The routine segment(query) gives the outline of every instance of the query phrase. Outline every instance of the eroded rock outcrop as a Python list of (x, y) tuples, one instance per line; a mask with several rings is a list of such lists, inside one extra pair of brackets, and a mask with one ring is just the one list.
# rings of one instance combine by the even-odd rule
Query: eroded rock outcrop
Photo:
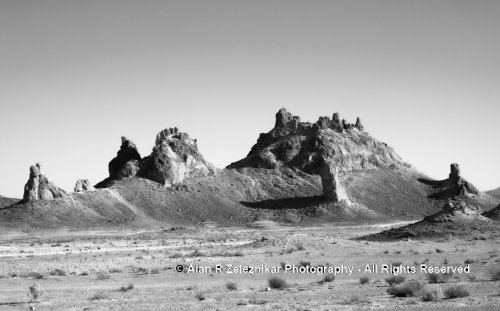
[(137, 165), (141, 158), (136, 146), (132, 141), (125, 137), (121, 137), (122, 142), (119, 151), (117, 152), (117, 156), (110, 161), (108, 166), (109, 174), (110, 179), (117, 179), (126, 177), (135, 176), (138, 170)]
[(40, 200), (51, 200), (56, 198), (65, 197), (68, 195), (63, 189), (59, 188), (52, 183), (42, 172), (41, 166), (38, 162), (37, 164), (30, 167), (30, 174), (29, 179), (26, 184), (24, 189), (23, 202), (34, 202)]
[(459, 164), (455, 163), (451, 163), (450, 168), (449, 181), (451, 182), (452, 186), (456, 188), (457, 195), (466, 195), (468, 194), (477, 195), (479, 194), (479, 190), (461, 176), (460, 172), (460, 168)]
[(88, 179), (79, 179), (76, 183), (74, 188), (74, 192), (81, 192), (85, 191), (92, 190), (94, 189), (92, 185), (90, 183)]
[(325, 200), (336, 203), (340, 203), (340, 202), (349, 204), (350, 202), (346, 192), (341, 185), (340, 180), (338, 174), (338, 170), (334, 163), (323, 159), (320, 166), (319, 173), (321, 177)]
[(216, 171), (213, 165), (204, 160), (197, 147), (197, 143), (195, 139), (191, 139), (187, 133), (179, 132), (177, 128), (169, 128), (158, 133), (152, 153), (141, 161), (138, 176), (152, 180), (163, 184), (168, 187), (181, 183), (187, 178), (205, 176)]
[(283, 107), (276, 114), (276, 120), (274, 128), (267, 133), (261, 133), (256, 143), (251, 149), (247, 157), (229, 165), (228, 168), (254, 167), (259, 168), (277, 168), (285, 166), (301, 170), (310, 174), (319, 174), (319, 167), (321, 163), (321, 158), (329, 159), (337, 168), (341, 172), (347, 172), (360, 169), (369, 169), (383, 167), (390, 167), (409, 166), (386, 144), (378, 141), (366, 133), (359, 117), (354, 125), (349, 123), (345, 120), (341, 120), (338, 113), (334, 113), (331, 119), (326, 116), (319, 117), (316, 123), (301, 122), (299, 116), (294, 116)]

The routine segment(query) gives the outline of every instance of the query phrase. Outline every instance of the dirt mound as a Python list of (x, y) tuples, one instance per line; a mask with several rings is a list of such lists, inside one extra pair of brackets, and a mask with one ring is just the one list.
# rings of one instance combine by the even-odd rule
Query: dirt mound
[(479, 207), (468, 204), (465, 199), (445, 204), (442, 210), (436, 213), (426, 217), (421, 221), (405, 226), (358, 238), (362, 240), (369, 240), (386, 241), (413, 238), (440, 238), (452, 236), (472, 236), (475, 234), (497, 234), (500, 228), (500, 224), (482, 215)]
[(495, 220), (500, 221), (500, 205), (498, 205), (498, 206), (488, 211), (483, 213), (482, 215), (491, 219)]
[(499, 188), (489, 191), (488, 191), (485, 193), (500, 200), (500, 186)]

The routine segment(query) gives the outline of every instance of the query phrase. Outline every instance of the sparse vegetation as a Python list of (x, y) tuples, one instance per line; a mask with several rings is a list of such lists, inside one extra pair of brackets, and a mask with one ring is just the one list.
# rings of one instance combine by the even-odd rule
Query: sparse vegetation
[(27, 273), (27, 277), (35, 279), (42, 279), (44, 278), (44, 274), (39, 272), (34, 271)]
[(121, 273), (124, 271), (120, 268), (116, 267), (113, 267), (109, 269), (109, 273)]
[(468, 265), (466, 264), (471, 264), (475, 262), (475, 260), (471, 258), (468, 258), (464, 261), (464, 264)]
[(490, 277), (492, 281), (500, 281), (500, 267), (494, 267), (496, 268), (491, 268), (489, 271)]
[(392, 286), (394, 285), (403, 283), (405, 280), (406, 279), (402, 276), (398, 275), (399, 276), (392, 276), (385, 279), (385, 281), (390, 285), (388, 286)]
[(445, 251), (439, 248), (437, 248), (435, 249), (436, 253), (442, 253)]
[(301, 260), (299, 264), (302, 268), (303, 267), (311, 266), (311, 265), (310, 261), (305, 261)]
[(342, 304), (346, 305), (350, 305), (364, 303), (370, 302), (366, 299), (358, 297), (360, 296), (355, 295), (353, 296), (347, 298), (347, 296), (342, 303)]
[(96, 279), (99, 280), (105, 280), (110, 279), (111, 276), (110, 276), (109, 272), (108, 272), (104, 270), (101, 270), (96, 273)]
[(369, 282), (370, 280), (370, 278), (366, 276), (362, 276), (360, 279), (360, 284), (365, 284)]
[(56, 269), (52, 271), (51, 270), (50, 275), (55, 276), (67, 276), (67, 272), (61, 269)]
[(39, 284), (33, 284), (33, 285), (29, 287), (28, 296), (30, 297), (30, 301), (33, 302), (39, 302), (41, 298), (44, 294), (45, 293), (44, 291)]
[(126, 292), (132, 290), (134, 288), (134, 284), (133, 283), (129, 283), (125, 286), (122, 286), (119, 290), (123, 292)]
[(391, 295), (398, 297), (412, 297), (417, 295), (423, 288), (423, 284), (417, 281), (411, 281), (406, 283), (401, 284), (391, 285), (387, 290), (387, 292)]
[(160, 269), (158, 268), (152, 268), (150, 272), (152, 274), (159, 274), (160, 273)]
[(133, 267), (133, 272), (137, 274), (142, 274), (146, 275), (151, 273), (151, 272), (150, 268), (146, 267), (135, 267), (134, 269)]
[(206, 256), (206, 254), (200, 250), (199, 249), (195, 249), (193, 252), (188, 255), (188, 257), (202, 257)]
[(205, 300), (206, 298), (203, 293), (199, 293), (195, 295), (195, 298), (199, 300), (200, 301)]
[(449, 299), (459, 298), (469, 296), (469, 292), (467, 291), (463, 285), (451, 285), (444, 290), (444, 296)]
[(422, 301), (427, 302), (435, 302), (439, 300), (440, 294), (440, 290), (438, 289), (425, 289), (423, 292), (422, 297)]
[(429, 283), (447, 283), (449, 279), (453, 276), (453, 273), (451, 272), (447, 273), (431, 273), (427, 274), (427, 279)]
[(169, 258), (175, 259), (183, 257), (183, 254), (179, 252), (177, 252), (169, 256)]
[(297, 244), (296, 245), (296, 249), (299, 251), (301, 251), (305, 249), (304, 245), (301, 243)]
[(328, 274), (324, 276), (323, 281), (326, 282), (333, 282), (335, 279), (335, 275), (333, 274)]
[(102, 300), (110, 298), (105, 293), (100, 292), (96, 293), (88, 299), (93, 301), (98, 300)]
[(268, 279), (268, 286), (273, 289), (283, 289), (287, 287), (288, 286), (286, 280), (282, 278), (277, 276), (273, 276)]
[(237, 284), (234, 282), (227, 282), (226, 284), (226, 288), (232, 291), (237, 290), (238, 288)]

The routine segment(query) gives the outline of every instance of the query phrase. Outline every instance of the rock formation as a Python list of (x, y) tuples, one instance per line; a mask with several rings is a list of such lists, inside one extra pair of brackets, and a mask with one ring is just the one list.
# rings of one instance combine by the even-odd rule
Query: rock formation
[(205, 176), (215, 172), (215, 168), (209, 163), (204, 160), (198, 150), (196, 140), (190, 138), (188, 134), (179, 132), (177, 128), (170, 128), (162, 131), (157, 135), (154, 147), (150, 156), (146, 157), (141, 161), (139, 171), (137, 176), (149, 179), (163, 184), (168, 187), (181, 183), (187, 178)]
[(364, 131), (364, 128), (359, 117), (358, 117), (355, 124), (355, 128), (356, 128), (361, 131)]
[(93, 188), (88, 179), (79, 179), (76, 183), (74, 188), (74, 192), (80, 192), (84, 191), (93, 190)]
[(343, 202), (344, 203), (350, 203), (346, 192), (341, 185), (338, 175), (338, 170), (333, 163), (323, 159), (320, 167), (319, 174), (320, 174), (325, 198), (327, 201), (331, 201), (335, 203)]
[(463, 178), (460, 173), (460, 169), (459, 164), (453, 162), (450, 166), (449, 182), (450, 181), (452, 185), (456, 190), (457, 195), (465, 195), (469, 194), (478, 195), (479, 193), (478, 189), (477, 189), (470, 183)]
[(95, 185), (95, 188), (101, 188), (108, 187), (113, 181), (124, 178), (129, 177), (134, 177), (139, 170), (139, 166), (141, 158), (136, 146), (132, 141), (127, 138), (122, 136), (121, 139), (121, 145), (116, 157), (111, 160), (108, 165), (109, 177), (100, 182)]
[(299, 116), (294, 116), (283, 107), (276, 114), (275, 126), (267, 133), (262, 133), (253, 147), (245, 158), (230, 164), (227, 168), (239, 168), (244, 167), (267, 168), (273, 169), (285, 166), (301, 170), (310, 174), (319, 174), (319, 168), (322, 157), (331, 160), (340, 172), (347, 172), (359, 169), (369, 169), (383, 167), (393, 167), (408, 166), (389, 146), (376, 140), (366, 133), (359, 117), (354, 126), (344, 120), (340, 121), (339, 113), (334, 113), (331, 119), (326, 116), (319, 117), (316, 123), (301, 122)]
[(135, 144), (130, 140), (125, 137), (121, 137), (122, 142), (119, 151), (117, 152), (117, 156), (110, 161), (108, 166), (109, 174), (110, 179), (118, 179), (131, 176), (135, 176), (138, 170), (137, 164), (141, 159), (140, 155)]
[(29, 179), (26, 184), (24, 189), (23, 202), (34, 202), (40, 200), (50, 200), (61, 197), (66, 197), (67, 193), (63, 190), (59, 188), (49, 181), (47, 177), (42, 173), (41, 166), (38, 162), (37, 164), (30, 167), (30, 174)]

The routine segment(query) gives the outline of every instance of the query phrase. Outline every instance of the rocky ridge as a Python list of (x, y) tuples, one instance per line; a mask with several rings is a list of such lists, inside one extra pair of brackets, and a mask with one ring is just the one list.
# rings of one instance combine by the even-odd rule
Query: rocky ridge
[(260, 134), (256, 144), (252, 147), (247, 157), (231, 164), (227, 167), (231, 169), (245, 167), (276, 169), (287, 167), (300, 170), (310, 174), (321, 175), (326, 199), (333, 202), (348, 201), (347, 194), (342, 189), (338, 176), (357, 170), (365, 170), (392, 167), (410, 167), (396, 153), (393, 149), (386, 144), (376, 140), (367, 133), (358, 116), (355, 124), (348, 123), (345, 119), (341, 121), (338, 113), (334, 113), (331, 118), (322, 115), (316, 123), (301, 122), (299, 116), (294, 116), (283, 107), (277, 113), (275, 117), (275, 126), (267, 133)]
[(150, 155), (143, 158), (142, 159), (134, 143), (128, 139), (122, 136), (122, 143), (116, 157), (109, 162), (109, 177), (95, 185), (96, 188), (104, 188), (108, 187), (118, 180), (129, 177), (142, 177), (160, 183), (166, 187), (171, 187), (182, 183), (185, 179), (192, 178), (213, 174), (217, 171), (212, 164), (206, 161), (198, 150), (196, 139), (191, 139), (187, 133), (180, 132), (176, 127), (163, 130), (156, 135), (155, 144)]

